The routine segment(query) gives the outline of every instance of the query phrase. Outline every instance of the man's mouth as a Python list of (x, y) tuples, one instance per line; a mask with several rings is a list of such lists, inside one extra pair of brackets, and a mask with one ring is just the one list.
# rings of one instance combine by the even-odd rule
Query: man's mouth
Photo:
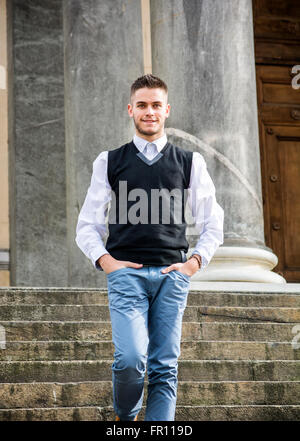
[(141, 120), (144, 122), (149, 123), (154, 123), (158, 121), (156, 120)]

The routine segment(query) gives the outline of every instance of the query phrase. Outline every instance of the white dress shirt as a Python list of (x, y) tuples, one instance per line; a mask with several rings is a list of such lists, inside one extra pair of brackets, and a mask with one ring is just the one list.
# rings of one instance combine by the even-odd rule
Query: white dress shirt
[[(195, 228), (199, 237), (192, 254), (199, 254), (202, 259), (202, 269), (206, 267), (217, 249), (223, 242), (223, 229), (224, 211), (217, 202), (215, 196), (215, 187), (207, 170), (205, 160), (199, 152), (193, 152), (192, 164), (189, 188), (189, 195), (187, 200), (195, 223)], [(108, 181), (107, 170), (108, 151), (102, 151), (93, 163), (93, 171), (89, 188), (78, 218), (76, 230), (76, 243), (81, 250), (92, 262), (95, 268), (100, 269), (96, 261), (103, 255), (109, 253), (104, 246), (103, 238), (107, 233), (107, 223), (103, 219), (107, 216), (109, 203), (111, 199), (111, 187)], [(138, 150), (150, 160), (160, 152), (167, 143), (167, 138), (165, 134), (151, 143), (150, 142), (134, 134), (133, 141)]]

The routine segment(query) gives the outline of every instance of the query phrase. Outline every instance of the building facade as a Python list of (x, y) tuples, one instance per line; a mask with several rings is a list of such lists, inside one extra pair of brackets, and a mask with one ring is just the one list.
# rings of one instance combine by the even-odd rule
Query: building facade
[[(217, 198), (225, 213), (224, 241), (207, 269), (194, 276), (193, 281), (281, 283), (300, 282), (300, 81), (297, 76), (300, 71), (300, 7), (298, 1), (246, 0), (213, 1), (209, 0), (85, 0), (49, 0), (1, 0), (0, 105), (1, 210), (0, 219), (0, 286), (59, 286), (100, 287), (106, 284), (105, 273), (97, 272), (75, 244), (75, 231), (77, 218), (90, 182), (93, 161), (101, 151), (116, 148), (132, 138), (134, 129), (126, 111), (131, 83), (140, 75), (151, 72), (165, 80), (168, 85), (171, 111), (166, 130), (169, 140), (188, 150), (201, 152), (216, 186)], [(197, 237), (190, 231), (187, 237), (192, 248)]]

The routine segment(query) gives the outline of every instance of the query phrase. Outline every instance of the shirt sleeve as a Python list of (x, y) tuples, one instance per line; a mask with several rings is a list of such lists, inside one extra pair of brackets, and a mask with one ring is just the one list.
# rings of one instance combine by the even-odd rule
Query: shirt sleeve
[(191, 175), (188, 196), (188, 201), (193, 217), (195, 232), (200, 235), (192, 254), (199, 254), (202, 259), (202, 270), (207, 266), (217, 249), (224, 241), (223, 233), (224, 211), (216, 201), (215, 192), (215, 187), (211, 178), (207, 170), (206, 162), (199, 152), (193, 152)]
[(96, 269), (102, 270), (97, 261), (102, 255), (108, 253), (104, 245), (103, 238), (107, 232), (107, 224), (106, 219), (108, 212), (108, 206), (111, 199), (111, 187), (108, 181), (107, 174), (107, 163), (108, 151), (104, 151), (97, 157), (93, 163), (93, 171), (90, 184), (83, 205), (79, 214), (76, 230), (76, 243), (81, 250), (92, 262)]

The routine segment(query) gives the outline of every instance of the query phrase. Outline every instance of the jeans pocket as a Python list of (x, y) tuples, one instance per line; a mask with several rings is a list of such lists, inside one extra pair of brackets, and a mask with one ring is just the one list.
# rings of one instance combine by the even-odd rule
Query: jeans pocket
[(190, 282), (190, 276), (187, 275), (177, 270), (173, 270), (175, 273), (180, 275), (185, 281)]
[(115, 274), (123, 271), (128, 269), (130, 267), (124, 267), (120, 268), (111, 272), (105, 275), (108, 277)]

